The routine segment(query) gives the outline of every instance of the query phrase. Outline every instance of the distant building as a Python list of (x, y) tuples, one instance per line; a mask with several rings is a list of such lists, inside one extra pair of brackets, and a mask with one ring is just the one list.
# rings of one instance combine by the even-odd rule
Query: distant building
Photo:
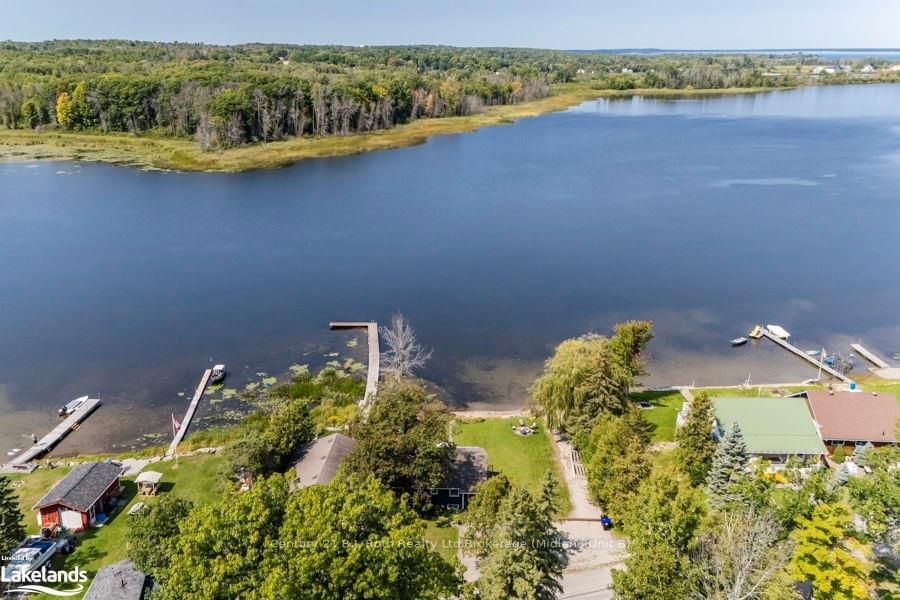
[(861, 68), (860, 72), (866, 74), (870, 74), (875, 73), (876, 69), (870, 64), (867, 64)]
[(327, 484), (334, 478), (340, 465), (346, 457), (355, 447), (357, 442), (349, 437), (338, 433), (334, 433), (302, 446), (299, 451), (302, 458), (294, 465), (295, 477), (292, 484), (296, 488), (303, 488), (318, 484)]
[(771, 398), (721, 397), (712, 399), (715, 415), (713, 433), (719, 440), (737, 421), (746, 442), (748, 453), (781, 463), (791, 456), (823, 456), (826, 451), (806, 403), (806, 399), (802, 397)]
[(486, 451), (482, 448), (478, 447), (458, 446), (455, 452), (453, 464), (440, 486), (429, 490), (432, 503), (450, 509), (465, 510), (469, 502), (474, 495), (476, 486), (488, 478), (488, 459)]
[(895, 394), (889, 393), (840, 392), (811, 391), (806, 393), (808, 404), (821, 438), (831, 451), (840, 446), (851, 446), (869, 444), (878, 445), (897, 445), (896, 425), (900, 416), (900, 405)]
[(124, 469), (109, 462), (90, 462), (77, 466), (48, 492), (32, 509), (38, 511), (38, 523), (43, 528), (59, 526), (73, 532), (83, 531), (97, 522), (105, 520), (105, 512), (114, 505), (116, 499), (121, 493), (120, 477)]
[(628, 68), (622, 68), (621, 73), (624, 74), (632, 74), (634, 71), (632, 69)]
[(83, 600), (143, 600), (151, 586), (151, 580), (143, 573), (136, 570), (133, 563), (127, 559), (102, 568), (98, 571), (85, 595)]

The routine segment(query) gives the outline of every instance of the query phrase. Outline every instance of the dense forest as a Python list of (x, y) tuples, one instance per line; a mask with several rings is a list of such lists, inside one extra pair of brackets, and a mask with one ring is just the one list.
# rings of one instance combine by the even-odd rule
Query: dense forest
[(227, 46), (106, 40), (102, 41), (0, 42), (0, 122), (7, 128), (44, 128), (193, 137), (203, 150), (278, 140), (294, 136), (339, 136), (382, 130), (417, 119), (473, 114), (489, 106), (519, 103), (549, 95), (554, 85), (581, 81), (597, 89), (769, 87), (796, 85), (796, 75), (786, 70), (766, 72), (779, 65), (798, 64), (798, 56), (643, 56), (500, 48), (302, 46), (262, 44)]

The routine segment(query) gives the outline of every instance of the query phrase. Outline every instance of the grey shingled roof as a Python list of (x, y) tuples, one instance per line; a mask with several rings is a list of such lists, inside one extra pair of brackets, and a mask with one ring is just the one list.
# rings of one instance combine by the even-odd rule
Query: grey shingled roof
[(333, 479), (342, 461), (355, 447), (357, 442), (351, 438), (338, 433), (334, 433), (316, 440), (301, 447), (300, 452), (302, 457), (294, 466), (296, 485), (301, 488), (317, 484), (326, 484)]
[(482, 447), (457, 446), (451, 469), (439, 487), (444, 488), (455, 488), (465, 492), (471, 492), (476, 485), (487, 479), (488, 471), (488, 460), (487, 453)]
[(148, 582), (146, 576), (135, 568), (132, 562), (128, 560), (124, 560), (103, 568), (97, 573), (83, 600), (142, 600)]
[(105, 462), (92, 462), (78, 465), (48, 492), (32, 509), (38, 509), (57, 504), (62, 504), (70, 508), (86, 512), (90, 507), (121, 474), (123, 470), (120, 466)]

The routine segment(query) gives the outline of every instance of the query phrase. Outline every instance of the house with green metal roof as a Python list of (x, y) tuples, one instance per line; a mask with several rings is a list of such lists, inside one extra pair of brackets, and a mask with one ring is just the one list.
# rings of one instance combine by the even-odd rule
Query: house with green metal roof
[(712, 399), (715, 414), (714, 435), (720, 438), (738, 422), (749, 454), (759, 456), (776, 461), (786, 460), (790, 456), (823, 456), (826, 451), (804, 397), (761, 397), (757, 398), (737, 397), (717, 397)]

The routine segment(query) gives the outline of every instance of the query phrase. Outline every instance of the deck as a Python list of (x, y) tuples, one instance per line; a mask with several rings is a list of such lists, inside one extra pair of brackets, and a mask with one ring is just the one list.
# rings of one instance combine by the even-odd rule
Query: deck
[(779, 338), (767, 330), (763, 329), (762, 332), (763, 336), (771, 340), (780, 346), (809, 363), (816, 368), (821, 368), (822, 371), (827, 373), (831, 376), (843, 382), (848, 383), (853, 379), (824, 364), (817, 359), (807, 354), (803, 351), (784, 340)]
[(378, 329), (377, 322), (330, 322), (328, 327), (332, 330), (361, 329), (366, 329), (368, 333), (368, 362), (366, 388), (362, 406), (364, 411), (374, 399), (376, 394), (380, 375), (380, 351)]
[(0, 472), (7, 473), (19, 472), (28, 469), (24, 466), (48, 452), (72, 431), (78, 427), (102, 402), (98, 399), (89, 399), (31, 447), (11, 460), (0, 468)]
[(852, 343), (850, 346), (854, 351), (881, 369), (886, 369), (891, 368), (889, 364), (870, 351), (865, 348), (859, 343)]
[(207, 387), (212, 373), (212, 369), (206, 369), (197, 388), (196, 387), (195, 393), (178, 430), (175, 435), (165, 455), (167, 459), (174, 456), (178, 445), (182, 440), (188, 429), (200, 401)]

